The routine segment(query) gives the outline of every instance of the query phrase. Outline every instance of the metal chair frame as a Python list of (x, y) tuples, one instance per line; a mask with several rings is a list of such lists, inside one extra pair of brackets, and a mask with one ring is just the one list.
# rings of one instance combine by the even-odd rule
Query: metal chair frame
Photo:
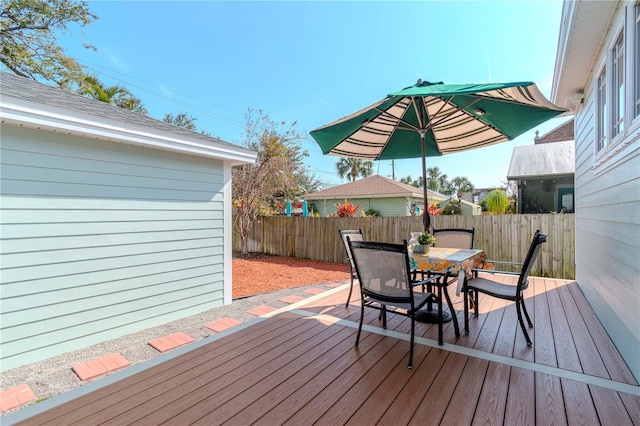
[(352, 295), (354, 281), (357, 277), (357, 274), (349, 245), (346, 238), (350, 238), (354, 241), (365, 241), (364, 236), (361, 229), (351, 229), (349, 230), (339, 230), (339, 234), (345, 248), (347, 256), (347, 262), (349, 263), (350, 271), (350, 277), (351, 281), (350, 288), (345, 307), (349, 307), (349, 302)]
[[(538, 229), (534, 235), (525, 260), (519, 273), (496, 270), (487, 270), (479, 269), (474, 271), (492, 274), (498, 273), (514, 275), (518, 275), (518, 281), (516, 285), (507, 285), (491, 279), (480, 277), (473, 278), (465, 283), (464, 298), (465, 333), (469, 333), (468, 315), (469, 307), (469, 300), (471, 293), (473, 298), (474, 308), (474, 316), (478, 318), (478, 297), (480, 292), (497, 298), (516, 302), (516, 306), (518, 321), (527, 342), (528, 347), (533, 345), (525, 326), (523, 318), (523, 312), (530, 329), (534, 327), (528, 313), (524, 302), (523, 291), (527, 288), (529, 283), (528, 278), (542, 245), (547, 239), (547, 234), (541, 233)], [(514, 264), (514, 262), (506, 262), (487, 260), (494, 264)]]
[[(411, 321), (411, 331), (408, 369), (412, 369), (413, 353), (413, 348), (415, 340), (415, 313), (430, 301), (438, 304), (438, 316), (442, 319), (442, 300), (437, 294), (429, 292), (422, 292), (415, 294), (413, 290), (415, 286), (428, 284), (440, 278), (440, 276), (434, 276), (422, 281), (414, 282), (411, 278), (411, 272), (406, 240), (401, 244), (360, 241), (351, 241), (347, 236), (347, 241), (351, 250), (361, 289), (361, 305), (360, 320), (355, 345), (356, 349), (359, 344), (364, 318), (365, 306), (380, 310), (382, 314), (383, 328), (386, 329), (386, 311), (409, 317)], [(438, 325), (439, 341), (442, 342), (442, 320)]]

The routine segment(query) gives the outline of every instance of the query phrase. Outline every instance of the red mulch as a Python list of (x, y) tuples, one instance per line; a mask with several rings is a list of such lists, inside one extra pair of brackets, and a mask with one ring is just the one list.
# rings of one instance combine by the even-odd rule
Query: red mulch
[(294, 287), (327, 282), (331, 282), (349, 279), (349, 266), (345, 263), (333, 263), (307, 260), (281, 256), (276, 256), (259, 253), (251, 253), (244, 255), (234, 252), (232, 264), (233, 282), (233, 298), (237, 298)]

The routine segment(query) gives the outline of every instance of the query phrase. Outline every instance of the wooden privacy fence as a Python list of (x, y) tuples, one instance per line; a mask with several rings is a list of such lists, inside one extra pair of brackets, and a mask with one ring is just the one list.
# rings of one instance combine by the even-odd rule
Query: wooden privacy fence
[[(569, 279), (575, 279), (575, 214), (525, 214), (521, 215), (493, 215), (471, 216), (453, 215), (431, 217), (434, 228), (475, 228), (474, 247), (484, 250), (490, 259), (519, 262), (524, 260), (534, 232), (538, 229), (548, 234), (548, 240), (543, 246), (532, 272), (533, 276)], [(361, 229), (367, 240), (401, 243), (403, 239), (410, 239), (410, 232), (422, 230), (422, 217), (319, 218), (278, 216), (262, 218), (254, 224), (249, 234), (248, 251), (331, 262), (346, 262), (346, 254), (338, 233), (338, 229)], [(233, 250), (240, 250), (240, 239), (234, 233)]]

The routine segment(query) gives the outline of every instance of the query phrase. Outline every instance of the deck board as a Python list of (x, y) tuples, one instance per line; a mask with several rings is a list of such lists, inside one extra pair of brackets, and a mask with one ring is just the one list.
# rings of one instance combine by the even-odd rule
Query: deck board
[[(407, 369), (409, 318), (388, 313), (388, 332), (382, 330), (377, 310), (365, 309), (365, 323), (375, 331), (363, 330), (359, 347), (353, 348), (360, 314), (359, 294), (355, 294), (348, 309), (344, 305), (348, 289), (313, 298), (309, 304), (300, 303), (292, 311), (279, 313), (216, 339), (201, 346), (25, 420), (23, 424), (118, 424), (288, 425), (437, 424), (640, 424), (640, 392), (634, 379), (575, 283), (533, 277), (524, 300), (536, 327), (530, 329), (534, 347), (527, 346), (518, 324), (514, 304), (483, 295), (479, 297), (479, 317), (470, 316), (470, 333), (455, 337), (451, 321), (444, 328), (444, 341), (453, 351), (437, 345), (437, 325), (418, 323), (416, 329), (417, 343), (414, 350), (414, 369)], [(462, 298), (449, 288), (462, 330), (464, 325)], [(615, 381), (607, 388), (585, 379), (592, 376)], [(617, 391), (615, 383), (635, 385), (635, 393)], [(499, 276), (503, 282), (513, 282), (513, 276)]]

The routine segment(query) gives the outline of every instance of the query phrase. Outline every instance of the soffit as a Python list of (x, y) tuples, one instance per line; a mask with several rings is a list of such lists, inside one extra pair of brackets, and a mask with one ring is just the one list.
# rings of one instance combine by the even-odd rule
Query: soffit
[(588, 83), (587, 79), (593, 71), (595, 64), (620, 2), (610, 1), (564, 1), (561, 26), (552, 88), (551, 99), (556, 105), (567, 107), (573, 112), (577, 106), (580, 97)]

